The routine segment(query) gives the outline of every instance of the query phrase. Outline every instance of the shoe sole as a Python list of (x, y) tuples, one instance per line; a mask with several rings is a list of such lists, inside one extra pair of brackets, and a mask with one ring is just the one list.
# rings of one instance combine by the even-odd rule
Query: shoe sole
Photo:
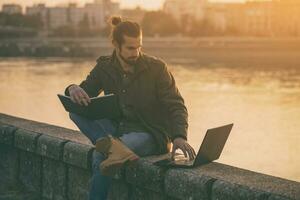
[(100, 164), (101, 173), (104, 175), (110, 176), (115, 175), (120, 168), (125, 164), (129, 165), (133, 165), (135, 163), (139, 160), (139, 157), (136, 155), (130, 155), (130, 156), (121, 160), (116, 161), (118, 162), (111, 163), (111, 164), (104, 167), (103, 168), (103, 164)]

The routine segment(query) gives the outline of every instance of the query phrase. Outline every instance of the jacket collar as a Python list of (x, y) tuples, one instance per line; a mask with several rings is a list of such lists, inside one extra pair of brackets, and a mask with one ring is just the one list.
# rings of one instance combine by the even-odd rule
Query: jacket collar
[(140, 52), (140, 55), (137, 61), (136, 68), (136, 74), (138, 74), (147, 69), (148, 69), (148, 66), (146, 62), (144, 53), (142, 52)]

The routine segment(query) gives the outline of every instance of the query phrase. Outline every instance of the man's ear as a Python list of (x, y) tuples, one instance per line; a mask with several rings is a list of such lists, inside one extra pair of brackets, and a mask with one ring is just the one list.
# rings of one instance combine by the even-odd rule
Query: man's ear
[(112, 43), (115, 49), (117, 49), (120, 53), (121, 49), (119, 48), (121, 48), (118, 42), (114, 40), (113, 39)]

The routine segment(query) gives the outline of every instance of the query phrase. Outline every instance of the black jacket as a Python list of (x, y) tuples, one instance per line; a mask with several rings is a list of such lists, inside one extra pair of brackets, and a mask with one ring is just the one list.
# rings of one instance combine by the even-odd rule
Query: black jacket
[[(110, 56), (102, 56), (98, 58), (96, 66), (92, 69), (90, 73), (83, 82), (81, 82), (80, 87), (84, 89), (90, 97), (98, 96), (103, 90), (106, 95), (112, 93), (123, 96), (133, 109), (141, 123), (154, 137), (157, 143), (158, 150), (157, 153), (165, 153), (170, 151), (170, 142), (174, 140), (177, 137), (181, 137), (187, 140), (188, 114), (184, 101), (175, 84), (174, 78), (167, 68), (167, 65), (160, 59), (141, 53), (137, 63), (136, 71), (131, 81), (127, 86), (127, 88), (121, 88), (119, 81), (119, 74), (113, 66), (117, 64), (117, 59), (115, 52)], [(65, 95), (69, 95), (67, 86), (65, 91)]]

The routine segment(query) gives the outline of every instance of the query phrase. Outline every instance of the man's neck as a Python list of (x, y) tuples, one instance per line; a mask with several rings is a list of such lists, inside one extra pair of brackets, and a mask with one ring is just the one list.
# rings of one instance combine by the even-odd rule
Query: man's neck
[(124, 61), (117, 52), (116, 54), (117, 58), (122, 68), (125, 72), (127, 72), (131, 71), (132, 73), (134, 66), (130, 65), (125, 62)]

